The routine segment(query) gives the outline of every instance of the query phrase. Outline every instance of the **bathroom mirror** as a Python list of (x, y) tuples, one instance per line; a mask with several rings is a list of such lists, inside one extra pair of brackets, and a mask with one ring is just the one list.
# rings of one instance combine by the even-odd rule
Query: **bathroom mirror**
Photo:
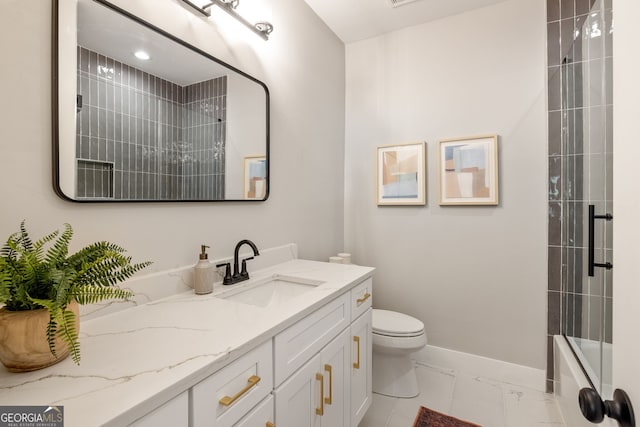
[(54, 46), (53, 87), (54, 188), (60, 197), (79, 202), (219, 201), (241, 200), (264, 201), (269, 195), (269, 95), (267, 87), (260, 81), (168, 33), (103, 0), (53, 0), (53, 42)]

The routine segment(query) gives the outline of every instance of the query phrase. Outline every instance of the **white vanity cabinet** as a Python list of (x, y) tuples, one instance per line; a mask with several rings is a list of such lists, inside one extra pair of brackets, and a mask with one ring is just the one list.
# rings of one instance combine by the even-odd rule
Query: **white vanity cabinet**
[(352, 353), (352, 362), (350, 366), (351, 377), (350, 394), (351, 416), (350, 425), (356, 427), (372, 403), (372, 279), (367, 279), (352, 289), (350, 293), (352, 318), (352, 322), (350, 326), (350, 340)]
[[(371, 279), (367, 279), (349, 292), (329, 303), (276, 336), (274, 340), (275, 368), (275, 408), (276, 426), (284, 427), (356, 427), (371, 403)], [(359, 315), (352, 324), (353, 312)]]
[(163, 422), (171, 418), (171, 426), (211, 427), (357, 427), (372, 402), (372, 354), (371, 327), (372, 279), (367, 279), (311, 313), (192, 387), (186, 392), (136, 422), (134, 426), (170, 425)]
[[(90, 357), (79, 372), (73, 364), (59, 364), (52, 368), (31, 372), (29, 383), (0, 369), (0, 401), (10, 406), (30, 401), (57, 402), (65, 407), (65, 427), (99, 426), (246, 427), (355, 427), (371, 404), (371, 308), (373, 267), (345, 265), (297, 259), (296, 245), (287, 245), (269, 252), (262, 250), (262, 269), (255, 271), (246, 283), (234, 285), (235, 293), (219, 284), (215, 293), (195, 296), (192, 291), (176, 292), (191, 273), (191, 267), (169, 272), (161, 278), (155, 275), (131, 283), (132, 289), (150, 298), (150, 302), (112, 312), (101, 306), (91, 307), (83, 321), (83, 332), (93, 338), (82, 343)], [(68, 382), (68, 377), (77, 377), (86, 392), (79, 394)], [(105, 368), (111, 377), (128, 379), (104, 387)], [(28, 385), (45, 382), (49, 386), (33, 388)], [(109, 402), (109, 411), (104, 410), (105, 402)], [(133, 349), (122, 353), (121, 348)]]

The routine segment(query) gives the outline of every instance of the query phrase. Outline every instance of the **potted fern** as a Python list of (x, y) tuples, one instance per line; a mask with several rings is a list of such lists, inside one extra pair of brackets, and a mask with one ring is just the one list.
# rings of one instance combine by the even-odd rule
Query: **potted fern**
[(109, 299), (129, 299), (133, 292), (119, 288), (116, 284), (131, 277), (138, 271), (148, 266), (150, 262), (131, 264), (131, 257), (124, 255), (126, 251), (117, 245), (104, 241), (91, 244), (69, 256), (68, 249), (73, 233), (72, 227), (67, 223), (62, 233), (57, 230), (35, 241), (31, 239), (23, 221), (18, 232), (11, 235), (0, 251), (0, 305), (4, 303), (4, 307), (0, 308), (0, 360), (8, 370), (16, 372), (36, 370), (58, 362), (70, 354), (77, 365), (80, 361), (80, 348), (78, 339), (79, 323), (78, 304), (90, 304)]

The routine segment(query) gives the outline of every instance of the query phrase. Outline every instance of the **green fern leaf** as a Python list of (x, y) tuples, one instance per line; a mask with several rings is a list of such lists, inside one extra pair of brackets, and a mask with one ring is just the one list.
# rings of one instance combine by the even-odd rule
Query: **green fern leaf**
[(55, 338), (57, 330), (57, 324), (51, 319), (50, 319), (47, 326), (46, 333), (47, 340), (50, 352), (51, 352), (54, 357), (58, 357), (57, 356), (55, 349)]
[(133, 292), (119, 288), (117, 284), (130, 278), (137, 272), (150, 265), (150, 262), (132, 264), (131, 258), (122, 247), (112, 243), (101, 241), (88, 245), (72, 255), (68, 253), (73, 231), (70, 225), (66, 224), (63, 232), (55, 231), (46, 235), (34, 242), (30, 237), (25, 224), (22, 220), (19, 231), (11, 235), (0, 250), (0, 304), (4, 303), (9, 310), (31, 310), (45, 307), (49, 312), (50, 320), (47, 326), (46, 335), (50, 350), (55, 356), (55, 338), (60, 337), (68, 346), (74, 362), (80, 363), (80, 348), (77, 335), (75, 315), (66, 306), (74, 300), (81, 304), (97, 303), (110, 299), (127, 300), (133, 296)]
[(127, 300), (134, 295), (131, 291), (122, 289), (117, 287), (100, 287), (94, 286), (92, 287), (80, 287), (72, 291), (73, 298), (81, 305), (98, 303), (99, 302), (110, 299), (114, 299)]
[(78, 365), (80, 364), (80, 348), (78, 338), (78, 332), (76, 329), (75, 324), (76, 318), (74, 313), (70, 310), (64, 310), (61, 324), (59, 324), (58, 334), (66, 345), (68, 346), (73, 361)]
[(52, 265), (57, 265), (66, 260), (68, 254), (68, 250), (69, 244), (73, 235), (73, 230), (69, 224), (65, 224), (65, 230), (49, 249), (46, 254), (45, 259), (47, 264)]

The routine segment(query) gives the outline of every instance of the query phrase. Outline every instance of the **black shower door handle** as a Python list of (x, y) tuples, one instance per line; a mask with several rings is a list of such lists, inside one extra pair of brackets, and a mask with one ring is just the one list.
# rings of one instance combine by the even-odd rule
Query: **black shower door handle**
[(607, 213), (604, 215), (595, 215), (595, 205), (589, 205), (588, 210), (588, 276), (594, 277), (594, 267), (605, 268), (608, 270), (612, 269), (613, 265), (609, 262), (601, 263), (595, 263), (595, 238), (594, 225), (595, 219), (605, 219), (606, 221), (610, 221), (614, 218), (611, 214)]

